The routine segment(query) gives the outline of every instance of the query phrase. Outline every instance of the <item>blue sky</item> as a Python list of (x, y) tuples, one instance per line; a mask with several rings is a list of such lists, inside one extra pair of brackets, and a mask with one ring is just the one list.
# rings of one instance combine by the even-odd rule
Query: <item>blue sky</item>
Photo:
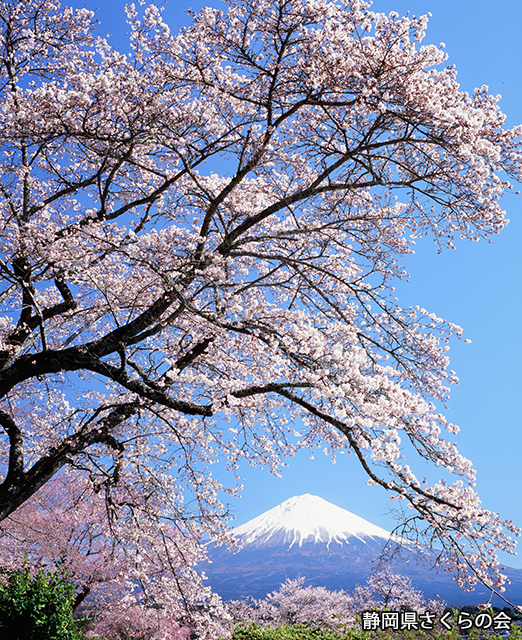
[[(490, 243), (457, 242), (455, 251), (447, 250), (439, 256), (433, 241), (423, 241), (406, 263), (412, 278), (398, 289), (403, 304), (417, 304), (463, 327), (470, 344), (454, 341), (450, 351), (451, 367), (460, 376), (460, 385), (453, 388), (447, 417), (462, 428), (457, 440), (462, 453), (474, 462), (478, 475), (477, 489), (485, 506), (522, 526), (522, 434), (519, 408), (522, 396), (522, 339), (520, 330), (522, 265), (522, 198), (511, 194), (503, 200), (511, 224)], [(501, 108), (508, 115), (508, 125), (522, 124), (522, 37), (522, 4), (517, 0), (476, 0), (472, 3), (444, 0), (375, 0), (373, 7), (376, 11), (421, 14), (432, 12), (424, 43), (445, 43), (449, 63), (456, 66), (462, 90), (469, 91), (486, 83), (493, 94), (502, 94)], [(366, 477), (352, 456), (339, 458), (335, 466), (318, 452), (311, 461), (309, 451), (289, 460), (280, 479), (263, 470), (245, 468), (241, 470), (245, 480), (242, 498), (230, 503), (238, 525), (292, 496), (307, 493), (318, 495), (385, 528), (392, 529), (395, 521), (388, 512), (391, 505), (383, 489), (365, 486)], [(115, 45), (126, 30), (122, 0), (100, 0), (96, 3), (87, 0), (88, 9), (99, 5), (100, 33), (114, 33)], [(191, 6), (196, 11), (205, 6), (223, 6), (218, 0), (169, 0), (165, 6), (165, 16), (173, 32), (189, 21), (183, 11)], [(522, 568), (522, 548), (518, 557), (501, 557), (508, 565)]]

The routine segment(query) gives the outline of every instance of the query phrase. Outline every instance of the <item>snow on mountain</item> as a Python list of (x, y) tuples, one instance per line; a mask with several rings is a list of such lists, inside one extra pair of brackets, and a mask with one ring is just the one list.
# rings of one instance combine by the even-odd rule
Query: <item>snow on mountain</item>
[[(209, 562), (199, 567), (205, 572), (210, 587), (226, 600), (245, 597), (264, 598), (266, 594), (275, 590), (286, 580), (304, 576), (308, 585), (323, 586), (331, 590), (345, 589), (352, 592), (356, 584), (363, 584), (377, 565), (386, 544), (391, 539), (387, 561), (391, 571), (410, 577), (415, 588), (422, 591), (427, 599), (440, 595), (450, 604), (475, 604), (487, 600), (490, 595), (486, 588), (480, 586), (471, 594), (462, 594), (451, 575), (436, 571), (429, 550), (403, 540), (366, 520), (319, 497), (306, 494), (290, 499), (233, 530), (233, 534), (243, 542), (240, 550), (233, 554), (227, 547), (210, 543), (207, 548)], [(512, 602), (522, 602), (522, 570), (508, 568), (507, 573), (511, 582), (505, 593)], [(493, 604), (502, 606), (499, 599)]]
[(233, 530), (233, 534), (241, 539), (245, 544), (258, 546), (263, 545), (285, 544), (290, 548), (296, 545), (300, 547), (306, 542), (321, 543), (328, 546), (333, 542), (341, 544), (348, 542), (349, 538), (356, 538), (364, 543), (369, 539), (380, 539), (383, 545), (390, 537), (390, 533), (366, 520), (319, 497), (307, 494), (291, 498)]

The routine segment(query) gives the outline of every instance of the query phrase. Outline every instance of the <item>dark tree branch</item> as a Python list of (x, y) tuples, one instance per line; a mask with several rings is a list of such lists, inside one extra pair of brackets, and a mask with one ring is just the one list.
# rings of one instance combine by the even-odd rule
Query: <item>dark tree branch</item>
[(194, 346), (183, 356), (176, 361), (175, 365), (177, 369), (181, 371), (191, 364), (198, 356), (203, 354), (206, 350), (209, 345), (214, 339), (213, 337), (208, 337), (198, 343)]
[[(90, 446), (94, 444), (103, 444), (120, 453), (124, 447), (111, 433), (117, 426), (137, 413), (142, 405), (138, 400), (120, 405), (96, 423), (96, 427), (89, 430), (83, 430), (78, 433), (66, 438), (56, 447), (43, 456), (26, 472), (22, 473), (20, 469), (20, 457), (12, 464), (16, 466), (16, 474), (8, 475), (0, 487), (0, 521), (7, 517), (33, 495), (76, 455), (83, 452)], [(13, 429), (12, 421), (4, 412), (0, 412), (0, 424), (12, 432), (14, 439), (18, 438), (18, 434)], [(21, 449), (21, 441), (17, 448)]]
[(15, 485), (23, 478), (24, 466), (23, 435), (21, 431), (11, 416), (4, 411), (0, 410), (0, 424), (5, 430), (9, 439), (9, 456), (8, 471), (5, 479), (0, 488), (0, 493), (3, 487), (8, 488)]

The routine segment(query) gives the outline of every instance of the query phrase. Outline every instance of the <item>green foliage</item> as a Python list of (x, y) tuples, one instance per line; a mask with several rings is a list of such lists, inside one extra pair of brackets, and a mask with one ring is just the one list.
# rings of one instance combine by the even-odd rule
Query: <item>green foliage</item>
[[(312, 628), (305, 625), (283, 625), (276, 628), (263, 628), (254, 623), (243, 623), (235, 628), (229, 640), (400, 640), (463, 640), (457, 627), (450, 630), (436, 628), (431, 631), (416, 630), (396, 631), (389, 629), (385, 631), (371, 631), (367, 632), (356, 628), (349, 629), (342, 632)], [(478, 640), (479, 637), (483, 637), (477, 629), (472, 629), (466, 639), (471, 640)], [(520, 640), (522, 636), (519, 629), (515, 627), (512, 631), (510, 637)], [(501, 636), (494, 633), (487, 636), (490, 640), (505, 640)]]
[(344, 632), (330, 630), (310, 627), (303, 624), (293, 625), (281, 625), (275, 628), (264, 628), (254, 623), (244, 623), (235, 628), (230, 640), (373, 640), (373, 635), (367, 634), (359, 629), (350, 629)]
[(50, 573), (41, 569), (33, 576), (26, 566), (21, 569), (4, 573), (2, 584), (0, 584), (0, 637), (9, 640), (78, 640), (83, 637), (78, 630), (73, 615), (73, 604), (75, 592), (74, 584), (61, 572)]
[(263, 628), (254, 623), (250, 623), (236, 626), (230, 640), (342, 640), (347, 636), (335, 631), (312, 628), (302, 624), (296, 625), (283, 625), (276, 628)]

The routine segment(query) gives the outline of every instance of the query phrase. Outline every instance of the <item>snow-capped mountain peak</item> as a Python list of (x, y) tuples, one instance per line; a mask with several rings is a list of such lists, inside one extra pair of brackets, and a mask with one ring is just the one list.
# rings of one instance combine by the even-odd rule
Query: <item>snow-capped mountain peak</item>
[[(385, 530), (350, 512), (336, 506), (319, 497), (307, 494), (290, 499), (233, 530), (235, 536), (243, 542), (242, 548), (234, 554), (224, 545), (208, 544), (208, 562), (201, 566), (209, 580), (210, 586), (226, 600), (246, 597), (265, 598), (267, 593), (277, 590), (286, 580), (304, 576), (308, 585), (325, 587), (330, 590), (344, 589), (350, 591), (365, 582), (384, 551), (386, 543), (390, 542), (385, 559), (391, 571), (411, 577), (414, 587), (424, 592), (427, 600), (439, 593), (451, 604), (461, 603), (462, 594), (450, 575), (433, 570), (433, 563), (439, 554), (414, 543), (408, 543)], [(511, 602), (522, 602), (522, 570), (509, 569)], [(478, 587), (469, 603), (483, 602), (490, 596), (485, 587)], [(418, 565), (419, 554), (427, 562)]]
[(290, 547), (296, 545), (300, 547), (305, 542), (329, 544), (333, 542), (342, 544), (354, 537), (363, 542), (370, 541), (377, 538), (383, 543), (389, 539), (390, 533), (366, 520), (317, 496), (305, 494), (290, 499), (233, 530), (233, 534), (248, 545), (284, 544)]

